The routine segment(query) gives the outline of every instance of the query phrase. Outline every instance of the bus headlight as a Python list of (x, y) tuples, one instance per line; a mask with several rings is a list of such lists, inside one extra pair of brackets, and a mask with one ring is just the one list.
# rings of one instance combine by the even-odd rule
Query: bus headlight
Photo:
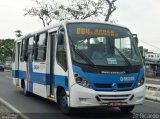
[(144, 83), (145, 79), (143, 78), (142, 78), (139, 80), (138, 81), (136, 85), (136, 88), (142, 86)]
[(88, 81), (85, 79), (81, 77), (77, 74), (74, 74), (75, 79), (77, 84), (78, 84), (84, 87), (89, 88), (91, 87)]

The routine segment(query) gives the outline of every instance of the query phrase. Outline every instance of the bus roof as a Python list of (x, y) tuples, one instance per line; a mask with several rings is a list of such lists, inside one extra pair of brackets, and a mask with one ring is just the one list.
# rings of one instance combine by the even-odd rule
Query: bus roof
[(129, 29), (127, 27), (120, 25), (108, 22), (96, 21), (82, 20), (71, 20), (69, 21), (64, 21), (58, 22), (53, 24), (40, 29), (34, 32), (31, 32), (16, 39), (14, 40), (16, 41), (20, 40), (24, 38), (28, 37), (41, 32), (52, 29), (52, 28), (57, 27), (61, 25), (64, 25), (68, 23), (83, 23), (87, 22), (90, 23), (94, 23), (107, 24), (121, 27)]

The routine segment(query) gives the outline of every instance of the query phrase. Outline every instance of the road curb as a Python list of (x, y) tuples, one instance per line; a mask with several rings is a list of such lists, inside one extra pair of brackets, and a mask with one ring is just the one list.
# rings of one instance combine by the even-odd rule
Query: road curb
[(6, 72), (10, 72), (12, 70), (3, 70)]
[(150, 78), (146, 78), (146, 80), (151, 81), (160, 81), (160, 79)]
[(146, 84), (146, 89), (147, 89), (145, 94), (145, 98), (151, 100), (155, 101), (160, 102), (160, 85), (152, 84)]
[(155, 102), (160, 103), (160, 101), (158, 100), (156, 100), (145, 97), (145, 100), (151, 101)]
[(19, 115), (21, 118), (26, 119), (30, 119), (28, 117), (23, 114), (21, 113), (23, 112), (21, 112), (10, 104), (0, 97), (0, 102), (5, 105), (5, 106), (11, 110), (15, 113)]

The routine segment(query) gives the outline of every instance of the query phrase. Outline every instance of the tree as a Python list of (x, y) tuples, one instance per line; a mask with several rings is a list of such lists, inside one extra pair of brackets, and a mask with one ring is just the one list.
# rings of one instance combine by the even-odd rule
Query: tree
[(36, 2), (36, 7), (26, 8), (24, 9), (25, 13), (24, 16), (28, 15), (32, 17), (37, 17), (42, 21), (44, 28), (47, 24), (48, 26), (52, 21), (54, 19), (58, 19), (60, 18), (59, 13), (59, 7), (58, 2), (57, 2), (53, 0), (52, 3), (50, 3), (46, 0), (40, 0), (42, 1), (38, 0), (32, 0), (35, 4)]
[(108, 3), (109, 7), (108, 5), (108, 10), (106, 16), (105, 21), (109, 21), (109, 19), (112, 14), (116, 9), (115, 2), (118, 0), (104, 0)]
[(69, 0), (70, 2), (68, 6), (62, 5), (61, 4), (60, 9), (62, 9), (65, 14), (67, 19), (96, 19), (100, 20), (104, 19), (104, 21), (109, 21), (109, 19), (112, 14), (116, 9), (116, 7), (114, 3), (118, 0), (75, 0), (77, 1), (73, 0)]
[(15, 33), (16, 37), (21, 37), (22, 35), (22, 31), (21, 30), (17, 30), (15, 31), (16, 35)]
[(62, 3), (60, 0), (53, 0), (50, 2), (46, 0), (31, 0), (37, 5), (34, 7), (28, 8), (28, 7), (24, 9), (25, 13), (24, 15), (26, 16), (27, 15), (33, 17), (37, 17), (42, 21), (44, 28), (47, 24), (48, 25), (54, 20), (70, 20), (81, 19), (100, 20), (109, 21), (109, 19), (112, 14), (116, 9), (115, 2), (118, 0), (66, 0), (68, 1), (64, 0), (63, 1)]
[(60, 8), (62, 11), (62, 13), (66, 15), (65, 18), (66, 19), (92, 19), (98, 18), (98, 16), (106, 14), (104, 12), (103, 14), (104, 4), (103, 0), (94, 1), (92, 0), (70, 0), (69, 5), (61, 5)]
[(12, 51), (14, 44), (14, 40), (12, 39), (4, 39), (6, 40), (1, 40), (0, 45), (0, 52), (1, 50), (0, 57), (0, 61), (5, 62), (8, 57), (12, 57)]

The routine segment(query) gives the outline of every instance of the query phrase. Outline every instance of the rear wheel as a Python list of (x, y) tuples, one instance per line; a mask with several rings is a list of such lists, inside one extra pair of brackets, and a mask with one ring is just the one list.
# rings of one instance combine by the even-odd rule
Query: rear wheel
[(68, 101), (67, 96), (64, 90), (63, 90), (59, 93), (58, 100), (58, 104), (61, 110), (64, 114), (67, 114), (71, 113), (71, 109), (68, 105)]
[(122, 107), (119, 107), (121, 111), (122, 112), (127, 113), (131, 112), (134, 108), (136, 106), (126, 106)]

